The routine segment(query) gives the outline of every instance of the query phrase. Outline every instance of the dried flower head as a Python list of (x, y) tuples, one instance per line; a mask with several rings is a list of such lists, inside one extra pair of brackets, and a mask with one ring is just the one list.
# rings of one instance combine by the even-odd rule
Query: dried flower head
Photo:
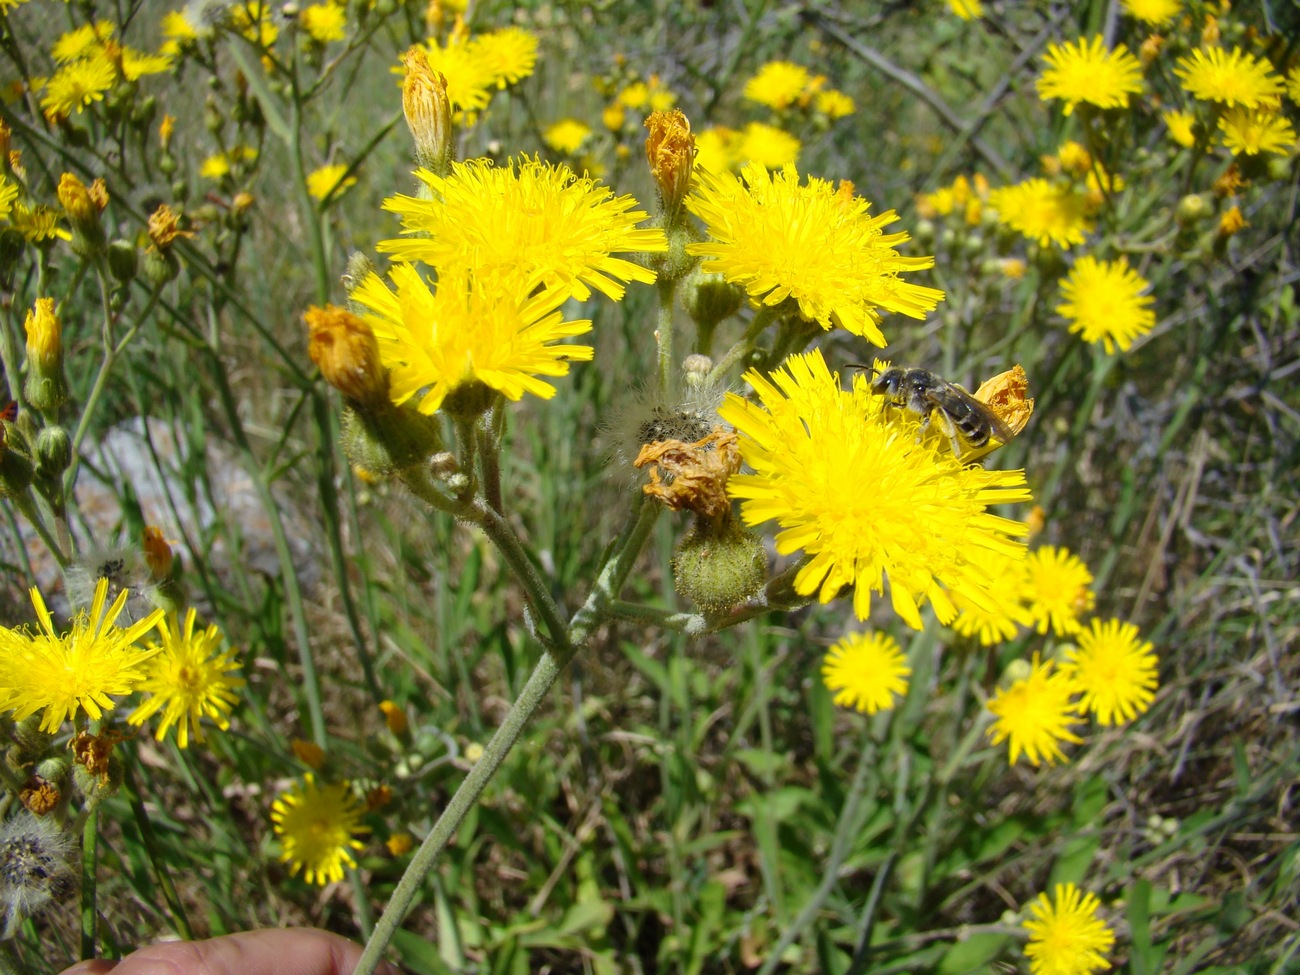
[[(676, 440), (666, 440), (644, 445), (634, 463), (637, 468), (649, 466), (650, 483), (642, 487), (646, 495), (656, 498), (673, 511), (689, 510), (703, 517), (720, 520), (731, 512), (731, 502), (726, 492), (727, 480), (742, 467), (736, 433), (718, 427), (705, 437), (691, 444)], [(670, 477), (667, 481), (661, 478), (660, 470)]]

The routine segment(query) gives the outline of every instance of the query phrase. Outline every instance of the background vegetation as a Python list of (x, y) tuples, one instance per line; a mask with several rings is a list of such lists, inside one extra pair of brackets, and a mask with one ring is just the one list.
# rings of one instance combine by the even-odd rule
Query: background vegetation
[[(964, 741), (1007, 664), (1054, 645), (1033, 631), (989, 649), (933, 623), (914, 636), (878, 603), (870, 622), (899, 636), (915, 670), (905, 703), (873, 719), (833, 705), (819, 674), (824, 649), (856, 624), (844, 599), (696, 639), (632, 622), (605, 625), (566, 672), (448, 851), (394, 945), (410, 972), (708, 972), (987, 971), (1018, 961), (1018, 912), (1039, 890), (1068, 879), (1102, 896), (1120, 971), (1284, 971), (1297, 963), (1297, 592), (1297, 174), (1295, 150), (1276, 156), (1227, 202), (1212, 190), (1231, 154), (1181, 161), (1158, 121), (1157, 96), (1135, 100), (1108, 165), (1128, 181), (1123, 204), (1101, 230), (1153, 284), (1157, 326), (1126, 352), (1108, 355), (1068, 332), (1055, 310), (1064, 258), (995, 223), (916, 213), (918, 197), (978, 171), (997, 187), (1032, 175), (1082, 123), (1039, 99), (1033, 87), (1047, 42), (1108, 31), (1135, 51), (1152, 30), (1102, 3), (990, 4), (981, 19), (961, 20), (945, 4), (750, 3), (477, 3), (467, 16), (474, 32), (515, 24), (540, 38), (536, 71), (500, 92), (461, 137), (460, 156), (565, 158), (654, 209), (638, 106), (615, 132), (601, 118), (629, 84), (657, 79), (697, 130), (773, 120), (800, 140), (799, 173), (852, 181), (876, 212), (897, 208), (948, 299), (924, 322), (888, 319), (889, 356), (967, 383), (1022, 362), (1039, 403), (1031, 425), (995, 462), (1025, 469), (1044, 519), (1039, 540), (1070, 547), (1093, 569), (1098, 615), (1136, 622), (1162, 660), (1157, 702), (1135, 725), (1094, 732), (1057, 768), (1008, 767), (1005, 749)], [(160, 524), (181, 557), (190, 599), (239, 651), (246, 685), (229, 729), (186, 751), (143, 735), (127, 748), (125, 786), (103, 806), (98, 867), (99, 948), (109, 954), (180, 933), (205, 936), (269, 925), (316, 925), (364, 939), (407, 862), (382, 841), (427, 830), (521, 687), (538, 655), (508, 569), (480, 533), (423, 508), (396, 486), (359, 480), (339, 450), (338, 399), (311, 368), (301, 316), (308, 304), (342, 300), (347, 255), (396, 234), (382, 198), (413, 189), (395, 67), (403, 49), (428, 37), (437, 5), (348, 4), (346, 40), (314, 45), (286, 7), (276, 10), (278, 68), (233, 32), (219, 32), (167, 74), (146, 76), (54, 125), (21, 84), (51, 71), (50, 46), (61, 33), (107, 18), (127, 44), (156, 51), (167, 6), (33, 0), (3, 11), (4, 107), (32, 198), (52, 206), (61, 173), (106, 180), (112, 236), (135, 242), (159, 201), (178, 210), (195, 236), (175, 242), (180, 274), (157, 292), (139, 275), (108, 300), (138, 332), (117, 357), (86, 425), (73, 527), (83, 549), (134, 544), (145, 524)], [(624, 302), (593, 301), (595, 365), (577, 364), (553, 401), (526, 400), (510, 410), (505, 507), (564, 609), (579, 605), (627, 511), (632, 475), (610, 459), (621, 417), (634, 416), (655, 368), (653, 288), (633, 287)], [(270, 827), (271, 800), (305, 771), (295, 739), (325, 748), (321, 777), (392, 789), (348, 881), (321, 889), (287, 873)], [(104, 362), (100, 287), (63, 241), (3, 256), (4, 325), (20, 348), (22, 317), (40, 294), (62, 300), (71, 415), (81, 416)], [(1294, 8), (1189, 4), (1166, 34), (1193, 46), (1207, 19), (1285, 72), (1296, 64)], [(776, 58), (803, 64), (854, 100), (844, 119), (772, 111), (742, 97), (745, 80)], [(63, 584), (48, 551), (6, 500), (0, 616), (12, 626), (32, 619), (27, 587), (39, 583), (53, 605)], [(23, 924), (16, 945), (31, 972), (57, 971), (79, 953), (76, 896)], [(678, 609), (670, 562), (686, 516), (664, 514), (630, 581), (629, 598)], [(324, 203), (306, 193), (305, 173), (342, 161), (358, 182)], [(216, 180), (200, 175), (202, 161), (239, 143), (257, 148), (257, 159)], [(568, 157), (547, 146), (547, 128), (566, 117), (586, 122), (593, 134)], [(833, 367), (865, 359), (866, 343), (841, 331), (817, 337)], [(386, 732), (380, 700), (397, 701), (411, 720), (410, 741)], [(1216, 220), (1235, 200), (1247, 227), (1225, 239)], [(164, 113), (177, 118), (165, 166), (156, 131)], [(1210, 209), (1189, 226), (1177, 211), (1189, 193)]]

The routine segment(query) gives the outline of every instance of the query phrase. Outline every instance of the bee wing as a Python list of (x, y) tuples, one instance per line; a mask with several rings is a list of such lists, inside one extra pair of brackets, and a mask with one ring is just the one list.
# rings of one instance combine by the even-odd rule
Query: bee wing
[(988, 405), (978, 400), (963, 388), (955, 383), (946, 383), (948, 391), (957, 397), (978, 415), (985, 419), (989, 423), (993, 436), (1003, 444), (1009, 443), (1016, 434), (992, 411)]

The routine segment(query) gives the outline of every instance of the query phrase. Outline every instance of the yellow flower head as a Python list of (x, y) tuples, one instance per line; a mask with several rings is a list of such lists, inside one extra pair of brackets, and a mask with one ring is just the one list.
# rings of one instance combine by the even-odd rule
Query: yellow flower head
[(993, 568), (990, 577), (991, 582), (1002, 589), (1005, 594), (1002, 604), (982, 603), (954, 594), (953, 601), (959, 612), (950, 625), (956, 633), (967, 638), (977, 638), (981, 646), (995, 646), (1014, 638), (1022, 627), (1032, 624), (1032, 617), (1024, 600), (1025, 562), (1021, 559), (1007, 559), (1000, 568)]
[(416, 147), (417, 159), (422, 166), (441, 172), (449, 162), (454, 148), (452, 126), (452, 110), (445, 76), (431, 68), (426, 50), (417, 45), (408, 49), (402, 57), (405, 72), (402, 85), (402, 100), (404, 116)]
[(191, 733), (197, 743), (205, 740), (200, 718), (209, 718), (223, 731), (229, 728), (228, 714), (236, 702), (236, 690), (244, 685), (244, 680), (230, 673), (240, 667), (233, 650), (220, 650), (221, 634), (216, 624), (195, 635), (196, 611), (192, 608), (187, 611), (183, 627), (173, 615), (159, 625), (160, 643), (154, 646), (160, 651), (147, 663), (148, 676), (137, 687), (152, 694), (127, 718), (129, 723), (137, 726), (159, 711), (163, 714), (154, 737), (161, 742), (172, 725), (176, 726), (178, 747), (187, 749)]
[(159, 50), (160, 54), (172, 57), (177, 56), (183, 48), (191, 44), (199, 38), (199, 30), (191, 23), (184, 10), (172, 10), (162, 16), (160, 24), (161, 33), (165, 39)]
[(30, 591), (40, 630), (34, 634), (22, 629), (0, 631), (0, 710), (11, 710), (16, 721), (42, 710), (41, 731), (54, 735), (64, 720), (74, 717), (80, 709), (96, 721), (115, 706), (113, 698), (127, 695), (145, 678), (145, 665), (158, 649), (142, 650), (134, 645), (164, 617), (161, 609), (124, 628), (116, 625), (130, 594), (122, 589), (111, 605), (107, 605), (108, 579), (98, 580), (89, 612), (83, 612), (72, 621), (71, 629), (59, 634), (39, 590)]
[(70, 232), (58, 224), (62, 214), (54, 208), (39, 204), (29, 207), (20, 202), (15, 205), (10, 218), (13, 225), (23, 236), (26, 241), (39, 244), (58, 239), (69, 240), (71, 236)]
[(672, 219), (678, 212), (690, 187), (696, 155), (696, 145), (687, 117), (677, 109), (665, 112), (653, 112), (644, 123), (649, 132), (645, 145), (647, 162), (659, 193), (661, 208)]
[(1077, 42), (1060, 45), (1051, 42), (1043, 58), (1046, 67), (1036, 84), (1041, 101), (1060, 98), (1065, 101), (1064, 114), (1069, 116), (1078, 103), (1087, 103), (1103, 109), (1128, 107), (1128, 95), (1141, 92), (1141, 63), (1121, 44), (1108, 51), (1101, 36), (1097, 35), (1090, 39), (1081, 37)]
[(1064, 249), (1084, 242), (1086, 234), (1092, 231), (1092, 223), (1087, 217), (1087, 201), (1083, 195), (1068, 188), (1055, 185), (1042, 178), (1033, 178), (1017, 184), (992, 190), (989, 194), (989, 204), (997, 210), (1000, 222), (1043, 246), (1054, 244)]
[(1096, 916), (1101, 903), (1094, 894), (1084, 893), (1073, 883), (1055, 885), (1052, 900), (1044, 892), (1027, 908), (1029, 916), (1022, 925), (1030, 935), (1025, 951), (1032, 975), (1089, 975), (1112, 967), (1105, 955), (1114, 945), (1115, 937), (1108, 925)]
[(1296, 145), (1296, 134), (1289, 119), (1269, 108), (1252, 109), (1236, 106), (1228, 109), (1219, 117), (1218, 126), (1223, 134), (1223, 146), (1240, 155), (1255, 155), (1268, 152), (1287, 156)]
[(594, 289), (617, 301), (626, 291), (620, 281), (654, 282), (655, 272), (613, 255), (619, 252), (663, 252), (668, 246), (662, 230), (635, 227), (646, 215), (631, 196), (615, 197), (610, 189), (589, 178), (575, 176), (567, 167), (525, 158), (498, 168), (486, 159), (454, 164), (445, 178), (422, 168), (414, 174), (429, 187), (432, 199), (398, 196), (385, 200), (384, 208), (402, 216), (403, 233), (421, 236), (382, 241), (377, 249), (401, 261), (420, 261), (438, 268), (465, 267), (478, 277), (522, 273), (526, 292), (538, 286), (585, 301)]
[(1177, 144), (1185, 148), (1191, 148), (1195, 143), (1194, 127), (1196, 122), (1195, 116), (1189, 112), (1174, 110), (1162, 112), (1161, 117), (1168, 129), (1170, 137)]
[(622, 89), (616, 97), (616, 103), (626, 109), (640, 112), (649, 111), (666, 111), (674, 106), (677, 97), (663, 86), (658, 76), (652, 74), (647, 81), (637, 81)]
[(814, 101), (814, 106), (817, 112), (833, 121), (850, 115), (857, 109), (854, 100), (846, 94), (836, 89), (828, 89), (817, 92)]
[(299, 16), (299, 22), (302, 28), (312, 40), (321, 45), (344, 40), (346, 36), (346, 13), (343, 7), (331, 2), (311, 4), (303, 8)]
[(41, 96), (41, 108), (49, 119), (66, 118), (75, 112), (79, 114), (93, 102), (103, 100), (105, 93), (113, 87), (117, 80), (117, 73), (112, 63), (102, 58), (91, 58), (74, 62), (61, 68), (50, 78)]
[(471, 53), (485, 69), (499, 90), (516, 83), (533, 73), (538, 45), (538, 36), (522, 29), (511, 27), (479, 35), (470, 42)]
[(558, 309), (568, 295), (564, 290), (546, 289), (529, 297), (534, 287), (503, 275), (484, 280), (457, 268), (443, 271), (433, 292), (412, 265), (401, 262), (390, 271), (397, 292), (392, 291), (373, 273), (352, 292), (351, 299), (374, 312), (365, 316), (378, 341), (382, 363), (391, 369), (391, 398), (400, 405), (422, 391), (417, 408), (426, 415), (436, 412), (450, 393), (476, 380), (515, 402), (527, 392), (544, 399), (554, 396), (555, 388), (537, 376), (560, 377), (568, 373), (570, 361), (589, 361), (594, 353), (592, 347), (559, 344), (562, 339), (582, 334), (592, 329), (590, 320), (564, 321)]
[(730, 151), (734, 162), (742, 164), (752, 162), (769, 170), (780, 169), (788, 165), (793, 166), (797, 161), (801, 146), (798, 138), (778, 127), (759, 122), (750, 122), (738, 136)]
[(1060, 637), (1079, 632), (1081, 628), (1077, 618), (1092, 609), (1095, 603), (1095, 594), (1088, 588), (1093, 578), (1086, 566), (1077, 556), (1063, 548), (1045, 545), (1030, 553), (1026, 561), (1026, 592), (1034, 622), (1039, 633), (1047, 633), (1049, 628)]
[(280, 861), (290, 864), (290, 874), (295, 875), (301, 870), (306, 881), (323, 886), (344, 879), (344, 867), (356, 867), (356, 861), (352, 853), (364, 847), (353, 835), (370, 831), (361, 821), (365, 809), (345, 783), (317, 786), (311, 773), (306, 773), (303, 785), (296, 785), (278, 797), (272, 807), (273, 828), (283, 847)]
[(14, 203), (17, 198), (19, 189), (17, 184), (4, 175), (0, 173), (0, 220), (7, 220), (12, 212)]
[(696, 169), (714, 172), (725, 172), (735, 163), (734, 150), (739, 138), (738, 133), (729, 128), (716, 126), (705, 129), (696, 136)]
[(92, 24), (86, 24), (72, 31), (61, 34), (51, 49), (51, 56), (56, 63), (67, 64), (89, 56), (102, 48), (103, 42), (113, 37), (116, 28), (110, 21), (99, 21)]
[(730, 394), (718, 413), (741, 433), (741, 454), (755, 473), (731, 476), (728, 493), (742, 501), (741, 515), (749, 526), (775, 519), (781, 529), (774, 539), (780, 555), (802, 550), (810, 557), (796, 576), (796, 592), (828, 602), (847, 586), (855, 586), (854, 607), (858, 619), (868, 619), (873, 592), (882, 593), (887, 579), (894, 611), (913, 628), (921, 628), (920, 605), (928, 600), (945, 624), (957, 614), (948, 593), (960, 593), (982, 606), (1001, 606), (1007, 599), (992, 580), (994, 568), (1023, 557), (1021, 543), (1012, 539), (1024, 534), (1024, 524), (989, 514), (990, 505), (1030, 499), (1022, 471), (990, 471), (960, 464), (943, 437), (919, 438), (919, 418), (905, 411), (888, 409), (882, 397), (871, 394), (868, 377), (856, 375), (851, 392), (842, 390), (818, 351), (792, 357), (768, 378), (752, 370), (745, 376), (757, 392), (761, 406)]
[(1181, 0), (1121, 0), (1121, 6), (1126, 14), (1152, 27), (1160, 27), (1173, 21), (1181, 11)]
[(1093, 619), (1089, 627), (1076, 637), (1077, 649), (1067, 652), (1060, 670), (1070, 676), (1082, 698), (1083, 709), (1094, 714), (1098, 722), (1105, 726), (1125, 724), (1146, 711), (1152, 702), (1157, 684), (1157, 659), (1149, 642), (1140, 641), (1137, 626), (1114, 619), (1104, 622)]
[(1079, 259), (1061, 284), (1061, 293), (1065, 301), (1055, 309), (1070, 323), (1069, 331), (1079, 333), (1085, 342), (1101, 342), (1109, 355), (1117, 349), (1127, 352), (1135, 339), (1149, 332), (1155, 325), (1152, 296), (1143, 293), (1149, 288), (1148, 282), (1129, 266), (1124, 256), (1115, 261), (1099, 261), (1089, 254)]
[(796, 303), (801, 315), (827, 329), (837, 325), (882, 347), (886, 344), (879, 326), (881, 309), (920, 319), (944, 297), (942, 291), (904, 282), (899, 275), (933, 266), (933, 257), (902, 257), (895, 248), (910, 238), (906, 233), (885, 234), (882, 229), (898, 219), (894, 211), (868, 216), (869, 203), (853, 194), (851, 184), (842, 182), (837, 190), (827, 181), (812, 177), (802, 186), (793, 165), (771, 175), (753, 163), (743, 169), (743, 180), (729, 173), (699, 172), (697, 185), (687, 200), (687, 207), (704, 221), (711, 240), (688, 246), (687, 253), (706, 258), (704, 267), (745, 288), (751, 297), (771, 306), (790, 300)]
[(961, 19), (967, 21), (984, 17), (984, 12), (981, 0), (948, 0), (948, 5), (951, 11)]
[(746, 82), (743, 93), (746, 98), (779, 111), (787, 108), (805, 98), (810, 92), (814, 79), (812, 74), (804, 67), (789, 61), (782, 60), (765, 63), (755, 75)]
[(215, 180), (219, 180), (230, 174), (238, 167), (242, 167), (255, 161), (258, 154), (255, 148), (237, 143), (224, 153), (215, 154), (204, 160), (200, 166), (200, 173), (203, 177)]
[(844, 637), (828, 650), (822, 669), (823, 680), (836, 705), (854, 708), (860, 712), (873, 714), (893, 708), (895, 695), (906, 696), (911, 669), (896, 640), (888, 634), (874, 632), (869, 634), (853, 633)]
[(166, 54), (148, 54), (124, 46), (117, 53), (115, 63), (125, 81), (134, 81), (146, 75), (163, 73), (171, 70), (173, 62), (172, 57)]
[(1189, 56), (1179, 58), (1173, 73), (1180, 79), (1183, 88), (1199, 99), (1252, 108), (1259, 107), (1262, 102), (1281, 93), (1283, 89), (1282, 81), (1273, 71), (1269, 63), (1235, 47), (1227, 51), (1217, 47), (1197, 49)]
[(1232, 237), (1248, 225), (1238, 205), (1234, 205), (1223, 212), (1217, 226), (1217, 234), (1222, 237)]
[(379, 707), (384, 716), (389, 731), (396, 735), (405, 735), (409, 729), (409, 723), (404, 709), (394, 701), (386, 700), (380, 702)]
[(571, 155), (577, 152), (592, 134), (592, 129), (584, 123), (576, 119), (566, 118), (549, 126), (543, 134), (543, 139), (550, 148), (557, 152)]
[(1028, 676), (1001, 690), (987, 703), (988, 709), (997, 719), (987, 732), (994, 746), (1009, 740), (1009, 763), (1014, 765), (1022, 754), (1036, 767), (1045, 762), (1050, 765), (1065, 759), (1060, 742), (1079, 743), (1083, 740), (1071, 731), (1071, 726), (1079, 722), (1078, 705), (1073, 701), (1074, 687), (1068, 676), (1058, 671), (1054, 672), (1052, 661), (1042, 663), (1035, 652)]
[(357, 178), (353, 175), (345, 176), (349, 169), (349, 165), (345, 163), (338, 163), (317, 168), (306, 176), (308, 193), (317, 200), (324, 200), (328, 197), (336, 199), (357, 182)]

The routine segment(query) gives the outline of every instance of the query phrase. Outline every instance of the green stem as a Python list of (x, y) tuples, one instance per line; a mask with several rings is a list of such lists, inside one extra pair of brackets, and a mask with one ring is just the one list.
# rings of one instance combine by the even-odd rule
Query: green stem
[(65, 497), (71, 493), (79, 465), (79, 451), (97, 407), (98, 402), (107, 386), (107, 382), (117, 358), (140, 329), (139, 321), (128, 330), (119, 343), (107, 342), (105, 348), (105, 353), (91, 390), (88, 396), (72, 440), (71, 461), (63, 479), (63, 490)]
[(673, 385), (674, 305), (677, 280), (661, 277), (657, 285), (658, 299), (659, 303), (655, 336), (658, 348), (658, 366), (659, 392), (664, 402), (671, 402), (673, 397)]
[(616, 542), (591, 594), (569, 623), (570, 642), (554, 653), (546, 648), (523, 689), (477, 763), (462, 782), (412, 860), (379, 919), (354, 970), (354, 975), (371, 975), (438, 859), (502, 762), (559, 675), (603, 618), (604, 605), (621, 589), (658, 516), (659, 505), (644, 500), (635, 521)]
[(96, 946), (96, 872), (98, 801), (92, 801), (87, 811), (83, 831), (81, 910), (81, 960), (89, 960), (95, 958)]
[(354, 970), (354, 975), (371, 975), (385, 950), (413, 903), (428, 874), (434, 869), (442, 852), (514, 745), (526, 724), (577, 649), (567, 647), (558, 657), (545, 649), (519, 697), (486, 747), (482, 757), (462, 782), (410, 863), (378, 921)]
[(469, 517), (480, 526), (497, 547), (526, 592), (533, 606), (541, 616), (551, 643), (557, 647), (566, 647), (570, 643), (568, 629), (548, 588), (524, 547), (506, 520), (485, 501), (479, 499), (474, 503)]
[(850, 790), (843, 804), (821, 882), (796, 917), (786, 928), (780, 939), (770, 951), (758, 975), (769, 975), (780, 963), (786, 949), (796, 941), (813, 922), (839, 882), (839, 870), (849, 851), (851, 838), (855, 835), (859, 804), (865, 792), (869, 771), (876, 766), (871, 760), (875, 751), (875, 742), (868, 736), (863, 748)]
[(2, 363), (8, 389), (12, 398), (17, 402), (20, 410), (27, 409), (21, 381), (14, 321), (7, 309), (0, 324), (0, 365)]
[(758, 335), (768, 326), (775, 316), (775, 312), (771, 307), (763, 306), (755, 314), (744, 334), (725, 354), (709, 373), (705, 385), (711, 384), (722, 378), (739, 362), (751, 353)]

